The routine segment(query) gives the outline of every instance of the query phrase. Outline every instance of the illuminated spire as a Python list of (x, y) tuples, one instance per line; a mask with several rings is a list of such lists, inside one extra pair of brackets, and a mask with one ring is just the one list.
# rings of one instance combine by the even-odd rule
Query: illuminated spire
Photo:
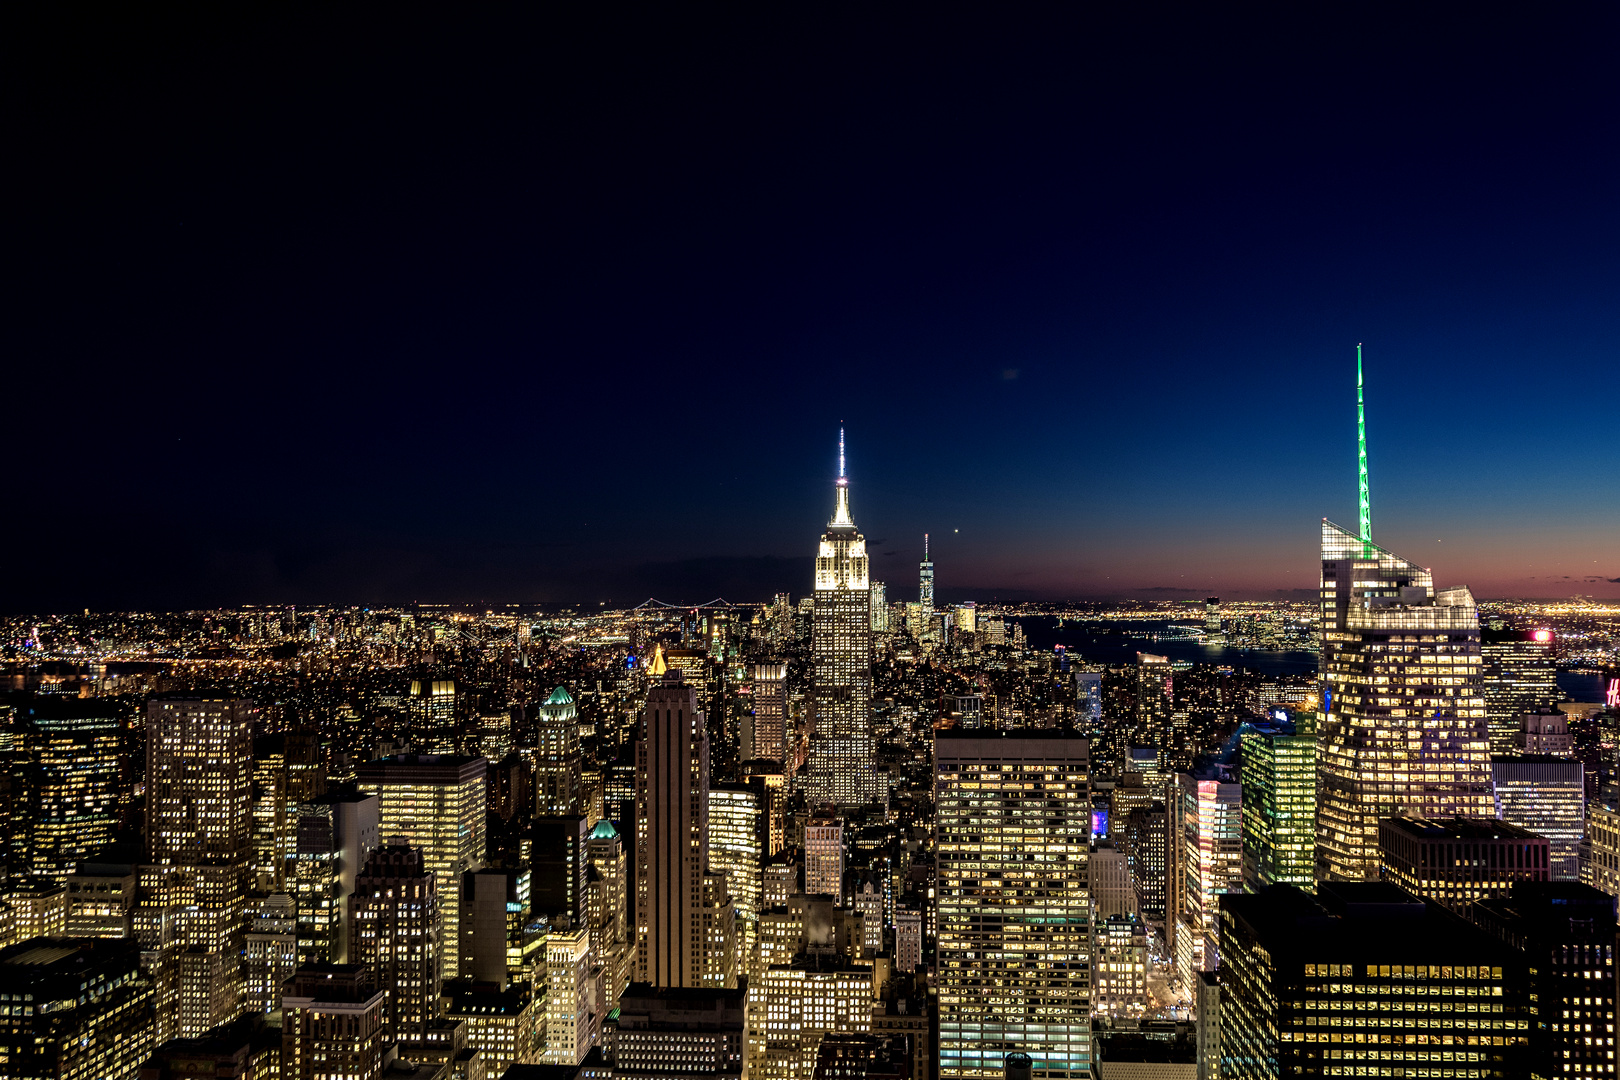
[(929, 544), (929, 534), (925, 532), (925, 556), (924, 561), (928, 561), (929, 555), (928, 556)]
[(836, 499), (834, 516), (829, 524), (833, 526), (853, 526), (849, 505), (848, 481), (845, 471), (845, 454), (844, 431), (841, 426), (839, 440), (839, 473), (836, 482)]
[(1370, 524), (1370, 507), (1363, 385), (1362, 358), (1362, 346), (1358, 342), (1357, 351), (1357, 398), (1358, 420), (1359, 474), (1359, 519), (1360, 539), (1370, 543), (1372, 539)]

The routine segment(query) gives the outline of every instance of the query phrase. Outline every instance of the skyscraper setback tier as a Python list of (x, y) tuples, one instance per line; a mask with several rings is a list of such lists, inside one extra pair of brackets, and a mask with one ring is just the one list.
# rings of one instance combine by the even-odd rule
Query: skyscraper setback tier
[(1006, 1055), (1019, 1050), (1034, 1059), (1034, 1077), (1078, 1079), (1089, 1075), (1092, 949), (1088, 863), (1090, 828), (1089, 742), (1052, 733), (1021, 732), (1017, 736), (945, 731), (936, 741), (938, 892), (939, 1077), (1000, 1077)]
[(1322, 524), (1321, 635), (1320, 667), (1323, 719), (1319, 728), (1317, 850), (1329, 878), (1344, 880), (1374, 879), (1378, 874), (1378, 821), (1402, 812), (1430, 818), (1491, 817), (1494, 813), (1481, 672), (1478, 618), (1473, 597), (1464, 586), (1435, 592), (1430, 572), (1324, 519)]
[(842, 435), (834, 514), (820, 540), (815, 567), (815, 590), (812, 623), (812, 703), (814, 728), (809, 755), (807, 792), (812, 805), (831, 804), (842, 807), (862, 805), (875, 798), (878, 790), (871, 722), (871, 622), (868, 557), (863, 536), (856, 528), (850, 513), (848, 482), (842, 471)]

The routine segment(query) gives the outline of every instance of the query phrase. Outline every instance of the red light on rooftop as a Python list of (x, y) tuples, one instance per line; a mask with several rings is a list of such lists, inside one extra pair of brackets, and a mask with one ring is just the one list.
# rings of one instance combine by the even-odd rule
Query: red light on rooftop
[(1552, 631), (1545, 629), (1536, 629), (1532, 635), (1534, 641), (1541, 642), (1549, 642), (1552, 638)]

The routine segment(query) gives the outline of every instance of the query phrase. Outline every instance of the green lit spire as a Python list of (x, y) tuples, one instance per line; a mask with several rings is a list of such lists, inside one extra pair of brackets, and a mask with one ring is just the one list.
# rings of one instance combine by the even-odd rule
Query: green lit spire
[(1357, 351), (1357, 399), (1358, 421), (1359, 473), (1359, 519), (1360, 539), (1371, 543), (1370, 510), (1365, 413), (1363, 389), (1362, 358), (1362, 346), (1358, 342)]

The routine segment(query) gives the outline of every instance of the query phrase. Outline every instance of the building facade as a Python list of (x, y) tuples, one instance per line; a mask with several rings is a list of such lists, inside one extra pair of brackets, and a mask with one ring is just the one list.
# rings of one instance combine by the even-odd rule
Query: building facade
[(1518, 881), (1547, 882), (1550, 875), (1550, 846), (1547, 840), (1509, 822), (1487, 819), (1432, 820), (1400, 815), (1380, 822), (1380, 844), (1383, 878), (1416, 895), (1425, 897), (1461, 913), (1472, 903), (1507, 895)]
[(1241, 770), (1244, 880), (1250, 892), (1269, 884), (1294, 884), (1306, 889), (1314, 887), (1316, 854), (1315, 831), (1317, 774), (1315, 714), (1297, 713), (1288, 721), (1259, 726), (1241, 736)]
[(1323, 882), (1314, 897), (1291, 885), (1268, 886), (1256, 894), (1222, 897), (1222, 964), (1218, 1076), (1235, 1080), (1378, 1075), (1426, 1076), (1443, 1080), (1517, 1075), (1531, 1035), (1524, 964), (1512, 948), (1438, 907), (1385, 882)]
[(946, 732), (936, 738), (937, 949), (940, 1077), (1000, 1077), (1006, 1055), (1017, 1050), (1032, 1056), (1035, 1077), (1072, 1080), (1089, 1075), (1092, 953), (1091, 902), (1087, 892), (1090, 825), (1089, 743), (1045, 731), (994, 735)]

